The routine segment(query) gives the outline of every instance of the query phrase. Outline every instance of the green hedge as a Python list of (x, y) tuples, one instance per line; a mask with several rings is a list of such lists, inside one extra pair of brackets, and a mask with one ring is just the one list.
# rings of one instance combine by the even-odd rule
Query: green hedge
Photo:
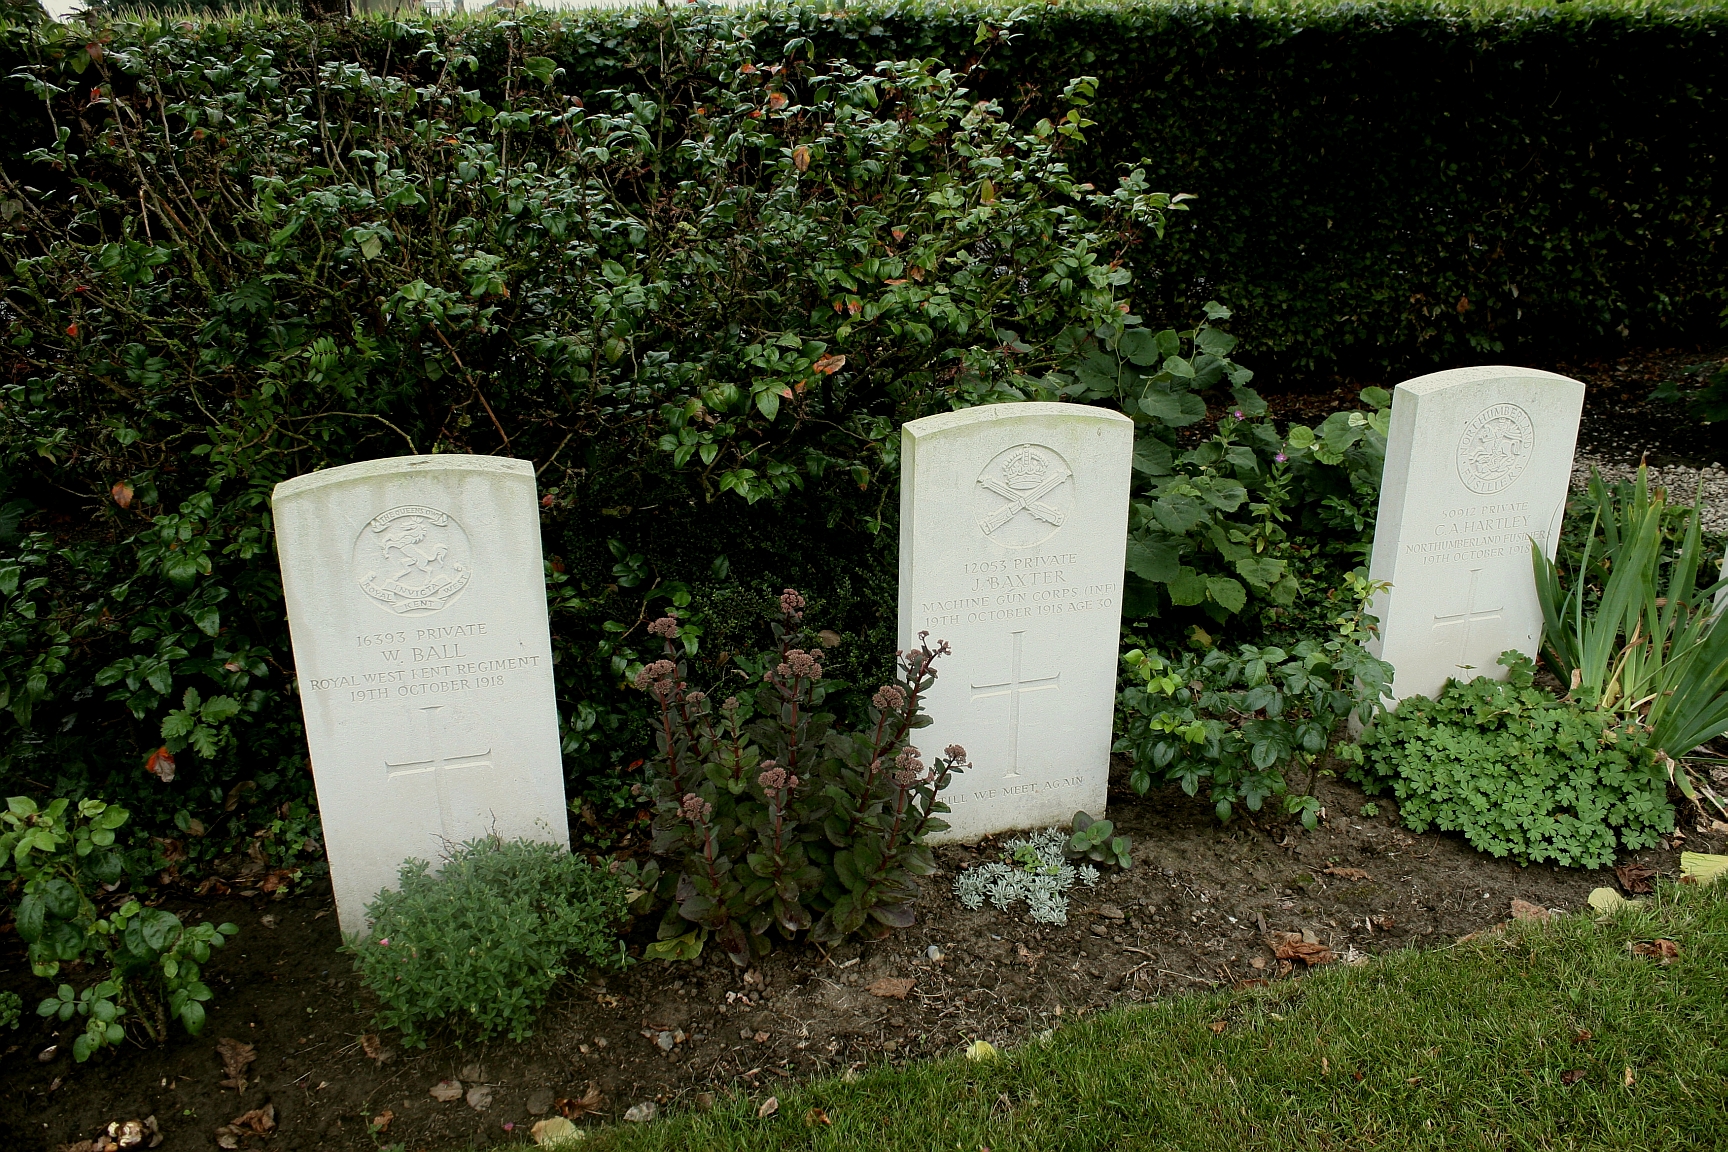
[[(1113, 250), (1160, 225), (1167, 199), (1133, 180), (1110, 195), (1076, 185), (1065, 158), (1081, 144), (1089, 85), (1074, 86), (1062, 124), (1019, 129), (929, 61), (855, 67), (777, 39), (761, 45), (704, 13), (663, 27), (672, 56), (625, 67), (620, 48), (590, 45), (618, 86), (572, 91), (555, 57), (571, 43), (551, 19), (430, 27), (360, 23), (319, 30), (287, 19), (126, 23), (14, 34), (15, 82), (34, 97), (35, 149), (10, 161), (1, 202), (8, 368), (0, 388), (0, 786), (124, 799), (145, 827), (187, 832), (164, 856), (221, 854), (260, 822), (273, 852), (302, 851), (308, 782), (267, 508), (282, 478), (363, 458), (423, 451), (500, 453), (535, 461), (540, 480), (563, 741), (576, 797), (605, 810), (630, 803), (631, 762), (646, 746), (644, 695), (630, 688), (647, 622), (676, 605), (702, 682), (728, 676), (730, 654), (759, 647), (784, 586), (801, 587), (833, 646), (825, 665), (867, 697), (893, 663), (895, 464), (902, 421), (950, 407), (1061, 394), (1046, 375), (1101, 325), (1125, 323)], [(497, 53), (500, 89), (476, 88)]]
[[(927, 2), (771, 7), (716, 18), (748, 22), (763, 45), (810, 37), (818, 54), (867, 62), (932, 56), (958, 68), (988, 58), (971, 83), (1030, 119), (1046, 114), (1071, 76), (1099, 77), (1096, 145), (1077, 165), (1098, 182), (1144, 159), (1152, 186), (1197, 195), (1196, 211), (1158, 248), (1125, 252), (1149, 314), (1179, 324), (1211, 297), (1233, 307), (1246, 352), (1297, 367), (1350, 363), (1407, 370), (1510, 350), (1533, 356), (1619, 342), (1710, 336), (1727, 301), (1720, 186), (1728, 172), (1719, 126), (1728, 120), (1728, 8), (1720, 3), (1636, 3), (1614, 0), (1561, 3), (1125, 3), (1072, 0), (1057, 6)], [(543, 48), (565, 71), (568, 90), (590, 93), (657, 70), (659, 33), (653, 13), (601, 9), (560, 13)], [(391, 21), (368, 20), (321, 28), (316, 47), (305, 29), (282, 30), (290, 51), (384, 63), (392, 59)], [(468, 82), (493, 99), (501, 85), (507, 33), (484, 22), (456, 22), (480, 66)], [(36, 144), (27, 132), (5, 131), (6, 151)]]

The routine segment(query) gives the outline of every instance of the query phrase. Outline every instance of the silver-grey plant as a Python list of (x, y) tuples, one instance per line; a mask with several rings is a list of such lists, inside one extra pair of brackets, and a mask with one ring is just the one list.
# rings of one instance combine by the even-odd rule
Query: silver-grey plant
[(1062, 926), (1067, 923), (1068, 892), (1077, 881), (1091, 887), (1098, 881), (1099, 871), (1090, 864), (1072, 865), (1064, 856), (1069, 834), (1054, 827), (1021, 838), (1010, 839), (1004, 846), (1004, 860), (986, 863), (964, 870), (953, 883), (954, 896), (968, 909), (980, 909), (987, 900), (1003, 912), (1024, 899), (1032, 921)]

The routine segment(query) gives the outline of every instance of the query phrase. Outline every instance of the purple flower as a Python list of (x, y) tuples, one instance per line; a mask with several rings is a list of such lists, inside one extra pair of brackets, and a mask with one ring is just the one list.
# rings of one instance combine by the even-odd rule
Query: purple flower
[(1233, 412), (1233, 418), (1239, 421), (1245, 419), (1243, 411), (1238, 409)]
[(1288, 456), (1282, 452), (1278, 452), (1274, 458), (1276, 462), (1281, 463), (1287, 462)]

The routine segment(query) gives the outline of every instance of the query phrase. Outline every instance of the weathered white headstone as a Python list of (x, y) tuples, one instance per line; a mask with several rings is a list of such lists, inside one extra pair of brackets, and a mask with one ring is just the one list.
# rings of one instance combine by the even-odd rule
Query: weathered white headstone
[(298, 684), (342, 931), (364, 930), (364, 904), (396, 881), (398, 868), (410, 856), (436, 862), (448, 846), (493, 833), (568, 844), (535, 480), (527, 461), (469, 455), (432, 455), (376, 460), (295, 477), (275, 487), (273, 508)]
[(1436, 695), (1449, 677), (1506, 676), (1497, 659), (1508, 648), (1536, 656), (1543, 626), (1532, 569), (1531, 539), (1553, 557), (1566, 501), (1584, 389), (1578, 381), (1541, 370), (1495, 366), (1442, 371), (1404, 382), (1394, 392), (1382, 489), (1370, 568), (1371, 578), (1393, 584), (1373, 607), (1382, 624), (1378, 654), (1394, 666), (1394, 696)]
[(957, 777), (944, 797), (953, 810), (946, 839), (974, 839), (987, 833), (1065, 822), (1079, 809), (1100, 816), (1104, 810), (1113, 720), (1133, 432), (1129, 418), (1103, 409), (1061, 403), (1021, 403), (984, 406), (915, 420), (902, 428), (899, 630), (903, 647), (915, 646), (920, 632), (952, 643), (926, 704), (934, 722), (914, 737), (928, 758), (953, 743), (965, 746), (974, 766)]

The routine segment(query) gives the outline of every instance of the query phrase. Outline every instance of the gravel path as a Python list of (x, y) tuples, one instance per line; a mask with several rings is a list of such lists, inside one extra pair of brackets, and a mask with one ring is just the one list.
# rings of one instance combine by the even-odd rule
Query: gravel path
[[(1660, 485), (1668, 489), (1673, 500), (1689, 502), (1702, 484), (1702, 530), (1708, 534), (1728, 534), (1728, 473), (1720, 463), (1712, 463), (1701, 468), (1675, 464), (1664, 467), (1648, 467), (1648, 478), (1652, 487)], [(1592, 466), (1599, 471), (1604, 480), (1611, 483), (1635, 478), (1638, 464), (1609, 460), (1579, 452), (1574, 459), (1572, 482), (1575, 491), (1586, 487)]]

